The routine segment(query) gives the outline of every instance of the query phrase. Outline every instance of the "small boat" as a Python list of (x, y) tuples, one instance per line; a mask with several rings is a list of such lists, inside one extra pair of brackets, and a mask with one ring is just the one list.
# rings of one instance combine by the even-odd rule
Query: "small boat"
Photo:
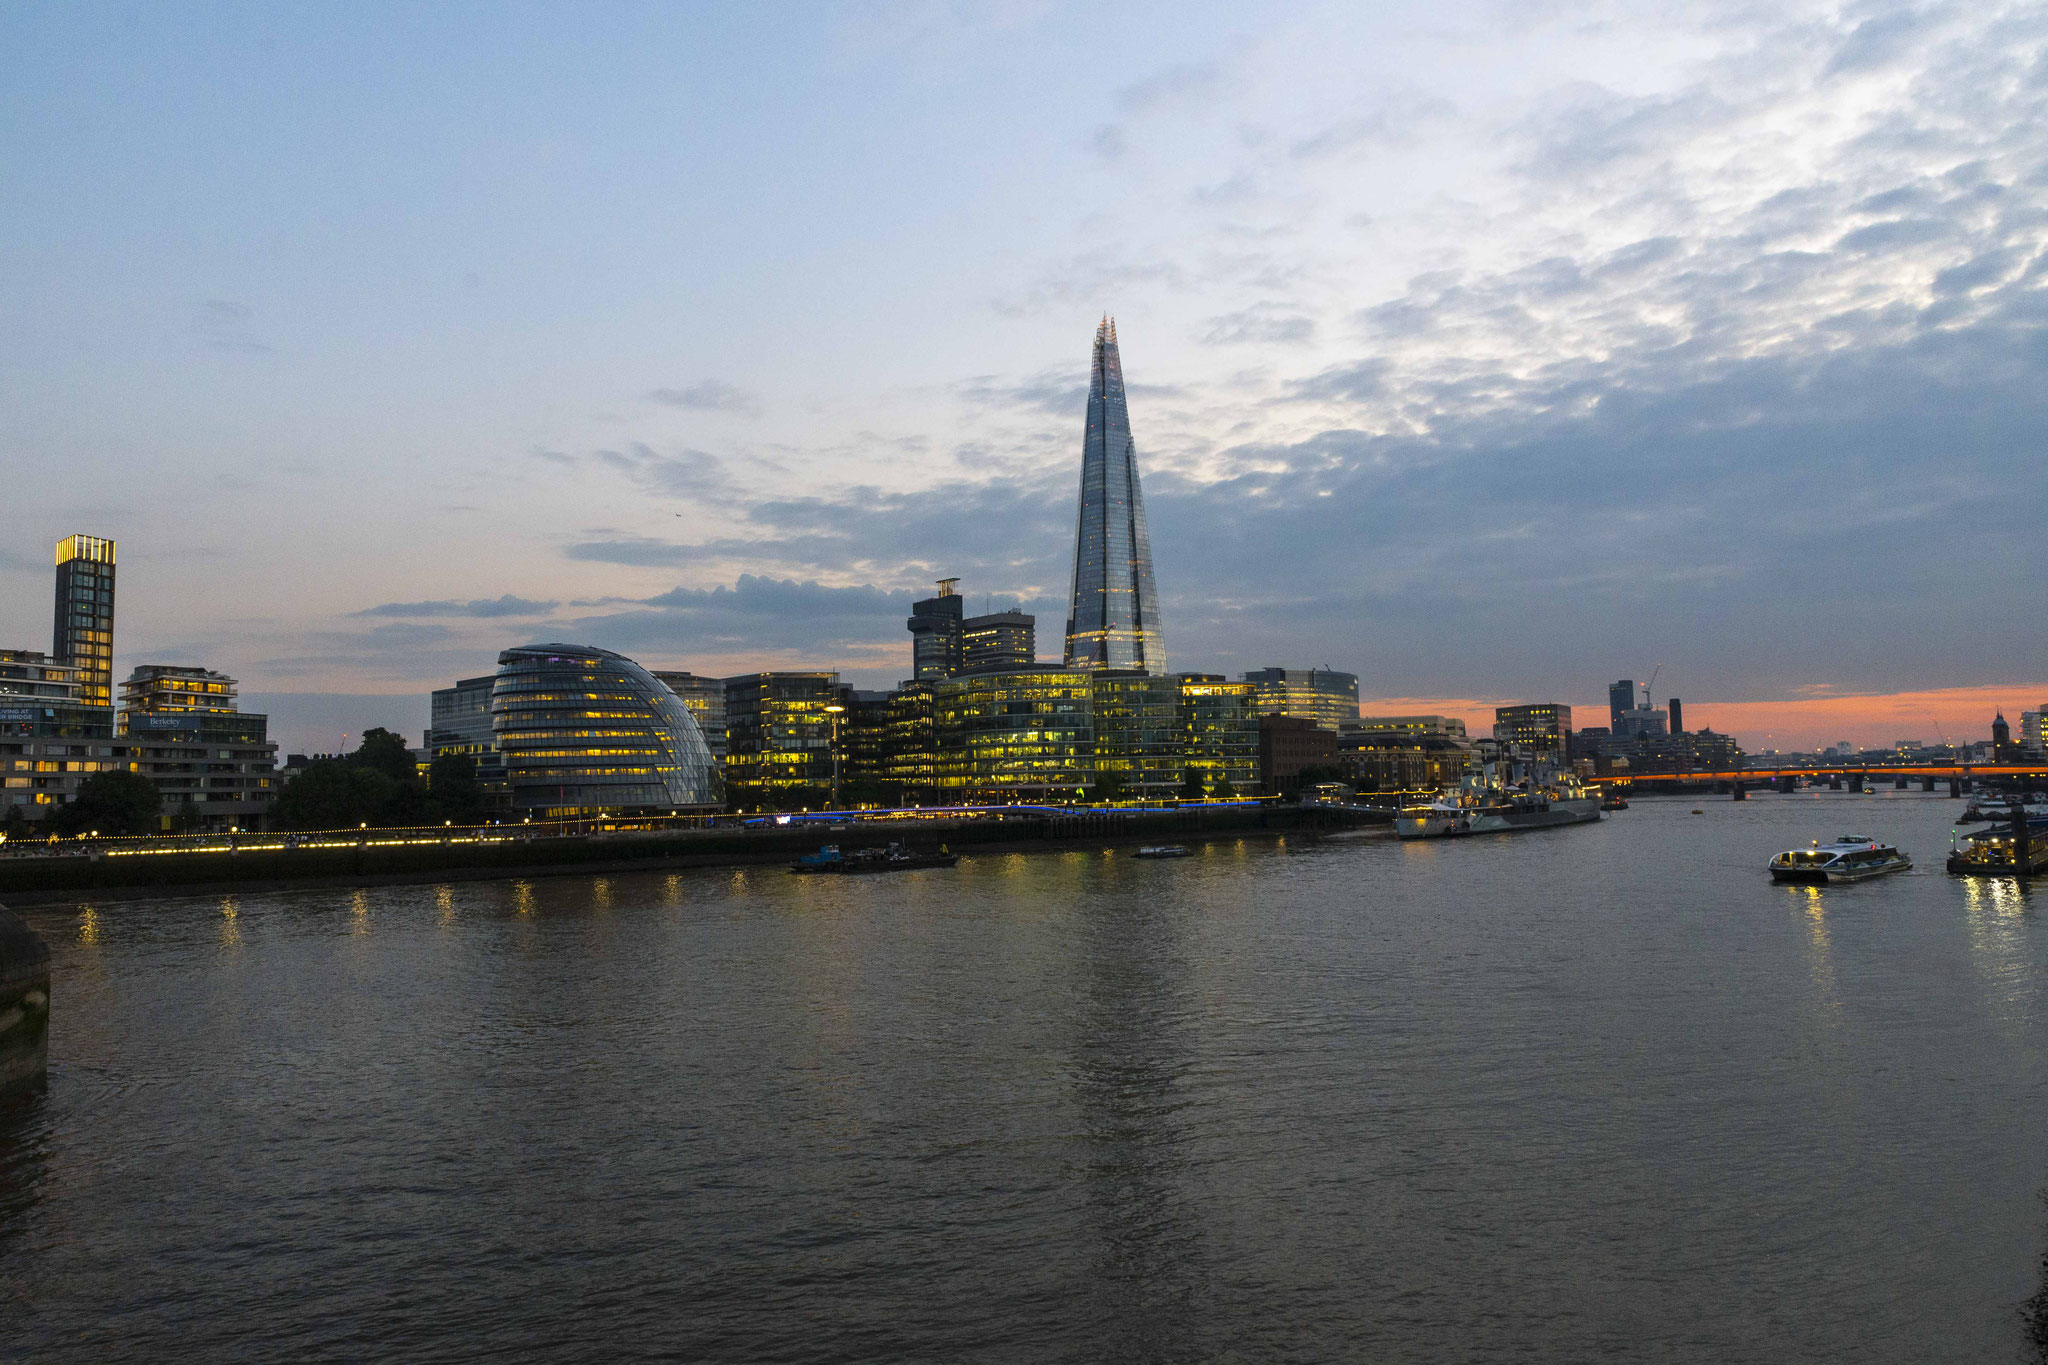
[(1603, 796), (1600, 807), (1601, 811), (1614, 811), (1625, 810), (1629, 808), (1629, 803), (1625, 797), (1618, 792), (1609, 792)]
[(1182, 845), (1148, 845), (1139, 847), (1132, 856), (1137, 858), (1158, 859), (1181, 858), (1192, 856), (1191, 850)]
[(859, 875), (933, 868), (952, 868), (959, 859), (942, 845), (937, 851), (915, 851), (897, 841), (883, 848), (859, 849), (844, 855), (836, 844), (821, 846), (817, 853), (803, 856), (790, 865), (790, 872), (801, 875), (831, 874), (842, 875)]
[(1807, 849), (1788, 850), (1775, 856), (1768, 864), (1774, 881), (1783, 881), (1826, 884), (1852, 881), (1911, 869), (1911, 859), (1894, 847), (1860, 835), (1846, 835), (1824, 845), (1815, 840)]

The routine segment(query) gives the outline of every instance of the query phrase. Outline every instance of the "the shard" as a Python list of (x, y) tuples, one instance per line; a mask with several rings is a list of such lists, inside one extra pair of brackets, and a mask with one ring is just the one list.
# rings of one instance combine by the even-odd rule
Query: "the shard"
[(1165, 663), (1151, 553), (1114, 323), (1106, 317), (1096, 332), (1084, 447), (1071, 602), (1066, 630), (1065, 659), (1068, 666), (1095, 669), (1132, 669), (1163, 675)]

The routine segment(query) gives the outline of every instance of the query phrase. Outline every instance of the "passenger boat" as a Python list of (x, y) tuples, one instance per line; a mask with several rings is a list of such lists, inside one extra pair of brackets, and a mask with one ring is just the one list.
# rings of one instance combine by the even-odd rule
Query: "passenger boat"
[(1191, 850), (1184, 846), (1176, 845), (1148, 845), (1138, 848), (1132, 856), (1137, 858), (1156, 859), (1182, 858), (1192, 856)]
[(1604, 795), (1600, 804), (1601, 811), (1614, 811), (1625, 810), (1629, 808), (1629, 801), (1617, 790)]
[(1961, 843), (1952, 846), (1945, 865), (1949, 872), (1968, 875), (2031, 876), (2048, 872), (2048, 819), (2028, 820), (2028, 835), (2024, 854), (2020, 853), (2013, 826), (1994, 827), (1965, 835)]
[(842, 875), (860, 875), (931, 868), (952, 868), (959, 859), (942, 845), (936, 852), (911, 850), (898, 841), (882, 848), (859, 849), (843, 855), (837, 845), (823, 845), (816, 854), (804, 855), (790, 865), (790, 872), (801, 875), (833, 874)]
[(1974, 794), (1967, 808), (1957, 820), (1957, 824), (1989, 821), (2009, 823), (2016, 807), (2025, 811), (2031, 820), (2048, 817), (2048, 798), (2039, 793), (2011, 793), (1995, 791), (1983, 791)]
[(1404, 807), (1395, 820), (1396, 835), (1403, 839), (1460, 837), (1469, 835), (1516, 832), (1600, 821), (1602, 803), (1571, 773), (1534, 764), (1521, 779), (1502, 781), (1498, 771), (1513, 764), (1476, 766), (1467, 772), (1461, 786), (1446, 789), (1429, 803)]
[(1773, 857), (1769, 866), (1774, 881), (1783, 881), (1826, 884), (1854, 881), (1909, 869), (1913, 866), (1910, 858), (1894, 847), (1860, 835), (1845, 835), (1825, 845), (1815, 841), (1806, 849), (1788, 850)]

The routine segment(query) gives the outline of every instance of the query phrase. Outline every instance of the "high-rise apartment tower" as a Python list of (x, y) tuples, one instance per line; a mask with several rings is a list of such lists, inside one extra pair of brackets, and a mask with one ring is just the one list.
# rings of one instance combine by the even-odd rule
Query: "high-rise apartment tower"
[(80, 686), (79, 701), (87, 706), (113, 706), (112, 645), (115, 595), (115, 541), (77, 533), (57, 543), (52, 657), (77, 667)]
[(1096, 332), (1087, 412), (1070, 611), (1066, 627), (1065, 658), (1067, 666), (1091, 669), (1130, 669), (1163, 675), (1165, 667), (1152, 560), (1114, 322), (1106, 317)]

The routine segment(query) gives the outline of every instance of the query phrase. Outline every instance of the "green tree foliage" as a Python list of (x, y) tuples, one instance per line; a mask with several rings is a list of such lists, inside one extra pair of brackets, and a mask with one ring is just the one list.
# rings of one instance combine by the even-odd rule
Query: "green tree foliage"
[(1123, 800), (1125, 796), (1125, 785), (1123, 772), (1113, 769), (1097, 769), (1091, 792), (1091, 800), (1097, 803), (1109, 803)]
[(364, 732), (358, 749), (348, 761), (381, 773), (400, 784), (417, 777), (416, 762), (404, 741), (399, 735), (381, 727), (374, 727)]
[(476, 761), (473, 756), (464, 754), (441, 754), (434, 758), (429, 771), (427, 795), (434, 814), (440, 819), (458, 824), (477, 824), (485, 818), (486, 804), (484, 794), (478, 782)]
[(151, 834), (160, 831), (161, 795), (150, 779), (134, 772), (102, 772), (84, 780), (75, 799), (55, 809), (49, 817), (49, 828), (57, 834), (72, 835), (97, 831), (102, 836)]
[(1182, 798), (1188, 800), (1201, 800), (1208, 794), (1203, 771), (1198, 768), (1191, 767), (1185, 770), (1181, 791)]
[(359, 749), (345, 758), (316, 761), (282, 787), (273, 813), (281, 828), (303, 830), (434, 825), (449, 821), (459, 824), (478, 824), (486, 818), (486, 804), (472, 756), (442, 754), (434, 760), (425, 779), (420, 778), (414, 758), (399, 736), (380, 727), (366, 731)]
[(9, 840), (26, 839), (33, 831), (33, 825), (19, 806), (9, 805), (4, 820), (0, 820), (0, 835)]

